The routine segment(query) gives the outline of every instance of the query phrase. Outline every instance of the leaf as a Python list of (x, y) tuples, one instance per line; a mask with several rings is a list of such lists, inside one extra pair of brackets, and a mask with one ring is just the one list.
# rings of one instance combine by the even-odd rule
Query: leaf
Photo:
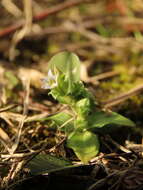
[(52, 57), (50, 61), (49, 60), (49, 65), (48, 69), (52, 71), (53, 73), (58, 71), (61, 76), (61, 73), (65, 75), (65, 78), (68, 83), (68, 93), (70, 93), (72, 89), (72, 84), (75, 82), (80, 81), (80, 63), (79, 59), (74, 53), (68, 52), (61, 52)]
[(68, 168), (74, 167), (76, 166), (73, 166), (71, 162), (68, 161), (61, 158), (56, 157), (48, 154), (42, 154), (40, 155), (40, 154), (38, 155), (31, 160), (26, 166), (26, 167), (30, 169), (30, 173), (33, 175), (41, 175), (41, 174), (53, 172), (61, 170)]
[(63, 112), (56, 114), (47, 118), (49, 120), (50, 120), (54, 121), (56, 125), (60, 127), (63, 125), (62, 129), (61, 127), (62, 130), (63, 132), (63, 130), (68, 133), (72, 131), (74, 127), (73, 124), (73, 122), (71, 120), (73, 116), (67, 113)]
[(92, 128), (100, 128), (106, 125), (111, 124), (121, 125), (128, 126), (133, 126), (131, 127), (135, 126), (134, 122), (133, 122), (125, 117), (117, 113), (113, 112), (107, 112), (107, 113), (102, 111), (100, 112), (96, 112), (89, 117), (89, 128), (87, 129)]
[(84, 163), (86, 164), (89, 161), (95, 156), (98, 154), (99, 150), (99, 143), (98, 136), (95, 134), (91, 132), (87, 131), (79, 132), (81, 131), (73, 131), (69, 136), (67, 141), (67, 145), (68, 147), (73, 149), (78, 158)]
[(89, 99), (90, 98), (84, 98), (80, 100), (76, 103), (76, 110), (78, 114), (79, 115), (84, 116), (88, 115), (89, 111), (90, 113), (91, 107), (91, 103)]
[(76, 82), (80, 80), (80, 61), (77, 55), (73, 53), (69, 52), (65, 52), (67, 51), (59, 53), (52, 57), (50, 61), (49, 60), (49, 64), (48, 68), (52, 70), (53, 70), (55, 66), (60, 72), (65, 74), (66, 76), (66, 74), (70, 75), (72, 76), (69, 76), (73, 78), (69, 78), (74, 80), (74, 82)]

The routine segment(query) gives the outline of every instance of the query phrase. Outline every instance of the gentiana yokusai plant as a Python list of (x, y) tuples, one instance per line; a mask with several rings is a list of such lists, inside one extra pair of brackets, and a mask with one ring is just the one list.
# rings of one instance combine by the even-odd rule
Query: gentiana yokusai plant
[(48, 69), (48, 75), (43, 81), (43, 88), (50, 89), (50, 93), (55, 100), (59, 101), (59, 103), (68, 105), (70, 108), (70, 112), (61, 112), (50, 117), (48, 119), (54, 121), (58, 128), (60, 130), (64, 131), (67, 137), (67, 146), (73, 150), (77, 156), (83, 163), (87, 163), (94, 157), (98, 154), (100, 145), (97, 132), (103, 127), (110, 127), (109, 123), (110, 124), (122, 125), (129, 126), (134, 126), (134, 123), (130, 120), (123, 116), (114, 112), (106, 112), (99, 109), (93, 95), (84, 87), (84, 85), (80, 79), (80, 62), (78, 56), (73, 53), (69, 52), (61, 52), (51, 58), (49, 62)]

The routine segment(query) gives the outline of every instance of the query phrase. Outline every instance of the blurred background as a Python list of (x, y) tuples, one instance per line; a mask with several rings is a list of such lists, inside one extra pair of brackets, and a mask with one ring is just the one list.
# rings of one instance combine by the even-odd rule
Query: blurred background
[[(133, 111), (132, 108), (137, 109), (142, 105), (142, 96), (139, 92), (142, 90), (143, 56), (143, 0), (75, 0), (66, 1), (54, 0), (25, 0), (21, 1), (15, 0), (2, 0), (0, 4), (0, 75), (1, 79), (0, 84), (0, 105), (3, 106), (13, 102), (20, 103), (23, 92), (23, 85), (24, 81), (30, 80), (31, 90), (31, 98), (42, 95), (36, 102), (43, 104), (45, 92), (41, 88), (41, 79), (46, 75), (49, 58), (58, 52), (65, 50), (74, 52), (79, 56), (82, 63), (81, 72), (81, 78), (89, 88), (91, 88), (98, 101), (107, 104), (111, 103), (108, 107), (112, 105), (112, 99), (121, 94), (125, 92), (125, 97), (119, 97), (119, 102), (125, 101), (121, 104), (115, 102), (116, 107), (130, 107), (127, 112)], [(142, 108), (140, 111), (142, 116)], [(129, 99), (126, 101), (123, 99)]]

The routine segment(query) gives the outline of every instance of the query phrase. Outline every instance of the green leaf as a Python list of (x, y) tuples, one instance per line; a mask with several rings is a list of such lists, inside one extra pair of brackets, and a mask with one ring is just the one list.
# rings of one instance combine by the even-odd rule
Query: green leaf
[(106, 112), (100, 111), (102, 112), (96, 112), (89, 117), (89, 128), (100, 128), (106, 125), (111, 124), (121, 125), (128, 126), (133, 126), (131, 127), (135, 126), (134, 122), (133, 122), (125, 117), (117, 113), (113, 112)]
[(78, 114), (79, 115), (84, 116), (88, 115), (91, 109), (91, 103), (89, 99), (90, 98), (84, 98), (80, 100), (76, 103), (76, 110)]
[(73, 121), (71, 121), (71, 120), (73, 116), (67, 113), (63, 112), (56, 114), (47, 118), (49, 120), (50, 120), (54, 121), (57, 126), (61, 127), (62, 125), (64, 126), (60, 129), (63, 131), (67, 133), (71, 132), (72, 130), (73, 132), (74, 124), (73, 126)]
[(40, 175), (46, 173), (48, 173), (61, 170), (72, 167), (74, 167), (71, 162), (68, 161), (61, 158), (60, 158), (47, 154), (46, 155), (44, 154), (39, 155), (41, 154), (38, 155), (31, 160), (26, 166), (26, 167), (30, 169), (30, 173), (33, 175)]
[(78, 158), (84, 163), (86, 164), (89, 161), (95, 156), (98, 154), (99, 150), (99, 141), (97, 135), (91, 132), (87, 131), (79, 132), (81, 131), (73, 131), (69, 136), (67, 141), (67, 145), (68, 147), (73, 149)]
[(52, 57), (50, 61), (49, 60), (49, 64), (48, 68), (52, 70), (55, 66), (62, 74), (63, 72), (66, 76), (68, 73), (68, 75), (73, 78), (71, 78), (69, 79), (73, 79), (75, 83), (76, 82), (80, 80), (80, 61), (77, 55), (73, 53), (69, 52), (63, 52), (59, 53)]
[(72, 84), (75, 82), (80, 81), (80, 62), (78, 56), (77, 57), (74, 53), (68, 52), (61, 52), (52, 57), (49, 63), (48, 69), (52, 71), (53, 73), (58, 71), (60, 75), (61, 73), (65, 75), (65, 79), (68, 83), (68, 93), (70, 93), (72, 88)]
[(61, 113), (58, 113), (54, 115), (47, 118), (49, 120), (53, 120), (56, 124), (60, 126), (61, 125), (71, 118), (72, 116), (70, 114), (63, 112), (59, 112)]

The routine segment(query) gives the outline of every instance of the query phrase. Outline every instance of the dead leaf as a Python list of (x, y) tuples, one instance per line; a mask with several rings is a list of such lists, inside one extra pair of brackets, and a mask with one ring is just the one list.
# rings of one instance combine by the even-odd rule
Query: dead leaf
[(44, 78), (44, 74), (39, 71), (38, 71), (34, 69), (20, 68), (18, 74), (18, 75), (21, 80), (26, 79), (28, 79), (29, 77), (31, 85), (37, 88), (41, 88), (41, 79)]

